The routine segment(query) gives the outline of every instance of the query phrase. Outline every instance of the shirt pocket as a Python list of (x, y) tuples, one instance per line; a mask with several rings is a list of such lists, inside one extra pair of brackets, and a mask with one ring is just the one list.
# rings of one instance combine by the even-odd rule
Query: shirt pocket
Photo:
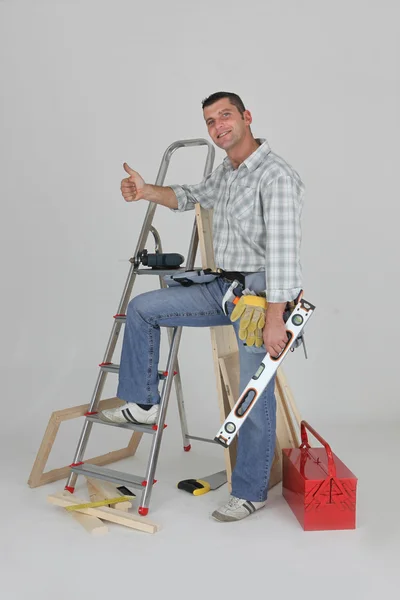
[(251, 187), (235, 183), (231, 185), (230, 194), (231, 199), (228, 205), (228, 212), (231, 217), (240, 220), (251, 214), (255, 205), (256, 191), (257, 190)]

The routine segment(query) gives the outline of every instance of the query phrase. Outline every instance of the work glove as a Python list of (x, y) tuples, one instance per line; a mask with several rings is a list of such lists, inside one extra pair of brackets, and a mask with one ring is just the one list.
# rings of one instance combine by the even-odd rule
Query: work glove
[(239, 338), (244, 341), (247, 346), (252, 346), (261, 347), (263, 344), (263, 329), (265, 325), (265, 311), (267, 306), (267, 302), (265, 298), (259, 296), (249, 295), (243, 295), (236, 305), (230, 317), (231, 321), (234, 322), (240, 319), (239, 324)]

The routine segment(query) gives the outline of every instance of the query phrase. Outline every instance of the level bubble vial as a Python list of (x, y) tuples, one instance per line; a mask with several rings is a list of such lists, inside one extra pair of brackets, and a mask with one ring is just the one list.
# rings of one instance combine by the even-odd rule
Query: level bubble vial
[(292, 317), (292, 323), (297, 326), (301, 325), (302, 324), (304, 319), (303, 318), (301, 315), (297, 314)]
[(236, 428), (235, 424), (231, 422), (229, 422), (225, 425), (225, 429), (227, 433), (231, 434), (235, 432)]

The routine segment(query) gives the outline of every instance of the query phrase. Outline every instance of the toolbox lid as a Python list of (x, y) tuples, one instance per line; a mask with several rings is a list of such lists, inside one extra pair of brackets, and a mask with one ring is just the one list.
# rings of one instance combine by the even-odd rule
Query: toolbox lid
[[(295, 468), (305, 480), (318, 480), (325, 479), (329, 476), (328, 461), (326, 450), (323, 448), (291, 448), (287, 449), (283, 449), (283, 451)], [(336, 470), (336, 477), (340, 479), (356, 479), (356, 477), (344, 463), (333, 453), (332, 453)]]

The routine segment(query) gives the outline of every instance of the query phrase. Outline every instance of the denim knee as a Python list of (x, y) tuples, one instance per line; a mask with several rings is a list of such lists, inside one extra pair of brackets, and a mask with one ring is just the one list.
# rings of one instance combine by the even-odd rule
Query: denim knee
[(146, 292), (136, 296), (129, 302), (126, 315), (128, 320), (132, 320), (136, 314), (137, 315), (144, 318), (147, 312), (148, 315), (149, 301), (148, 295), (152, 292)]

